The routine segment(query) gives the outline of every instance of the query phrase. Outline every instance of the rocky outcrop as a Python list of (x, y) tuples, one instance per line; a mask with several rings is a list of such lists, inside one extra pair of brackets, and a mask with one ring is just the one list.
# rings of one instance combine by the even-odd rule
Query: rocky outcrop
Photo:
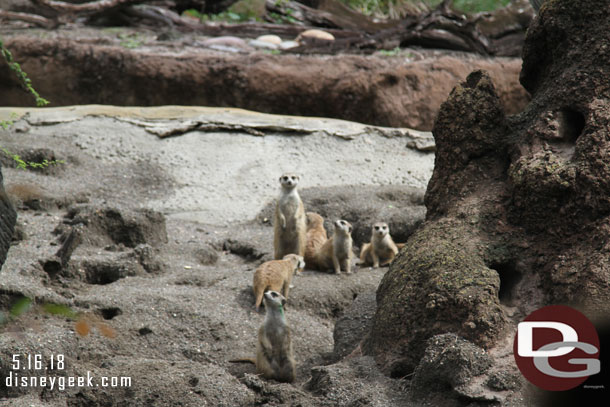
[(533, 98), (524, 113), (506, 117), (490, 77), (478, 70), (456, 87), (441, 108), (433, 130), (437, 147), (435, 169), (426, 194), (427, 217), (423, 226), (414, 233), (382, 281), (377, 292), (377, 309), (371, 332), (363, 347), (386, 372), (399, 377), (412, 372), (425, 354), (428, 338), (441, 333), (454, 333), (485, 349), (493, 348), (501, 338), (512, 335), (512, 331), (503, 332), (512, 315), (517, 320), (541, 305), (563, 303), (578, 308), (593, 320), (609, 313), (610, 279), (610, 113), (608, 107), (610, 90), (610, 29), (604, 0), (584, 1), (557, 0), (545, 2), (529, 30), (523, 54), (524, 59), (521, 81)]
[(14, 229), (17, 215), (13, 206), (4, 189), (2, 172), (0, 166), (0, 268), (4, 262), (13, 237)]

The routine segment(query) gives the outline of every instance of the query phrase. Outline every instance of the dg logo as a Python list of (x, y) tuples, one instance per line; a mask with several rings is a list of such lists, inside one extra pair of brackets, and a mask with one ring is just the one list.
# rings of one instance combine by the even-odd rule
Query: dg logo
[(562, 391), (571, 389), (580, 385), (590, 376), (600, 372), (599, 351), (599, 339), (594, 325), (580, 312), (572, 308), (565, 306), (554, 305), (544, 307), (533, 312), (527, 316), (523, 322), (519, 323), (513, 346), (514, 356), (518, 367), (525, 378), (535, 385), (543, 389), (553, 391)]

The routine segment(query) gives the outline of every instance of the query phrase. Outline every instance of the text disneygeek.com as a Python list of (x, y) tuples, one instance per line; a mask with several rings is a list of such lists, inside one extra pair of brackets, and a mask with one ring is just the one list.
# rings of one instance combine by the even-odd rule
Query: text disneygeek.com
[(11, 361), (11, 370), (8, 375), (4, 379), (4, 385), (8, 388), (27, 388), (44, 387), (52, 390), (57, 389), (63, 392), (66, 388), (83, 387), (97, 387), (108, 388), (131, 387), (131, 377), (123, 376), (104, 376), (94, 377), (89, 370), (85, 376), (47, 375), (52, 372), (65, 372), (65, 356), (62, 354), (53, 354), (45, 356), (41, 354), (14, 354)]
[(34, 387), (46, 387), (52, 390), (57, 389), (63, 392), (66, 388), (81, 387), (99, 387), (106, 388), (131, 387), (131, 377), (120, 377), (114, 376), (110, 377), (104, 376), (98, 377), (92, 376), (89, 370), (85, 376), (25, 376), (11, 371), (5, 379), (5, 384), (7, 388), (14, 387), (21, 387), (25, 388)]

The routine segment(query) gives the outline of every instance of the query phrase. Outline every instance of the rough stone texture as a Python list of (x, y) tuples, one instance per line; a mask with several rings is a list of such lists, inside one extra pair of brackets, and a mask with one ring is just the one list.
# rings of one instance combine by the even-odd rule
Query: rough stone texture
[(446, 405), (445, 398), (455, 398), (455, 405), (464, 405), (456, 400), (461, 396), (463, 401), (471, 397), (468, 386), (475, 377), (483, 375), (492, 365), (492, 359), (480, 348), (454, 334), (445, 334), (432, 337), (427, 342), (425, 353), (416, 369), (411, 384), (411, 397), (416, 401), (436, 402), (439, 394), (443, 394), (441, 404)]
[[(394, 405), (407, 405), (407, 397), (399, 381), (389, 379), (380, 373), (375, 367), (374, 359), (370, 357), (352, 357), (330, 366), (316, 366), (311, 369), (311, 378), (305, 385), (306, 389), (325, 402), (320, 405), (335, 406), (355, 406), (360, 407), (371, 406), (380, 407)], [(385, 391), (379, 391), (382, 387)]]
[[(455, 84), (462, 80), (474, 69), (487, 69), (497, 85), (505, 108), (512, 113), (520, 112), (530, 99), (518, 82), (520, 60), (507, 58), (491, 60), (466, 54), (454, 55), (427, 55), (422, 51), (406, 52), (407, 64), (404, 56), (390, 57), (346, 55), (329, 56), (269, 55), (258, 52), (242, 55), (208, 50), (199, 45), (199, 37), (187, 37), (173, 44), (158, 42), (152, 32), (97, 32), (93, 35), (69, 33), (53, 32), (53, 38), (40, 38), (36, 36), (3, 34), (6, 45), (22, 65), (42, 95), (52, 95), (52, 106), (79, 104), (107, 104), (140, 106), (175, 105), (224, 106), (247, 108), (261, 112), (338, 118), (372, 124), (429, 130), (441, 104)], [(6, 67), (0, 64), (0, 106), (31, 106), (30, 96), (23, 92)], [(134, 50), (121, 46), (121, 36), (131, 36), (138, 45)]]
[[(493, 122), (503, 122), (503, 115), (489, 78), (481, 72), (475, 72), (468, 77), (467, 81), (456, 88), (441, 108), (434, 133), (437, 145), (435, 169), (426, 194), (427, 214), (428, 221), (410, 237), (405, 248), (394, 261), (385, 275), (377, 291), (377, 310), (370, 336), (364, 348), (369, 352), (376, 354), (385, 371), (394, 376), (403, 376), (412, 371), (422, 355), (429, 337), (446, 332), (454, 332), (480, 346), (488, 347), (494, 344), (504, 325), (504, 316), (498, 300), (500, 281), (497, 273), (486, 265), (487, 245), (476, 230), (497, 198), (494, 178), (502, 167), (498, 152), (490, 146), (494, 141), (488, 141), (482, 146), (471, 138), (484, 140)], [(482, 188), (470, 179), (486, 176), (487, 193), (472, 196)], [(463, 110), (470, 104), (472, 113)]]
[(17, 215), (13, 206), (4, 189), (4, 186), (2, 172), (0, 166), (0, 268), (4, 262), (13, 238), (14, 231)]
[(410, 373), (424, 354), (427, 339), (436, 334), (452, 331), (486, 350), (514, 333), (513, 328), (503, 330), (507, 323), (514, 324), (534, 309), (547, 304), (567, 304), (580, 309), (592, 320), (610, 314), (610, 197), (610, 108), (610, 28), (606, 13), (608, 2), (603, 0), (586, 1), (554, 0), (544, 3), (527, 36), (521, 81), (534, 97), (524, 113), (506, 118), (490, 79), (484, 72), (474, 72), (454, 90), (441, 108), (433, 131), (437, 145), (435, 169), (426, 194), (427, 218), (423, 227), (416, 231), (384, 277), (377, 291), (377, 310), (370, 335), (364, 347), (389, 374), (400, 375)]

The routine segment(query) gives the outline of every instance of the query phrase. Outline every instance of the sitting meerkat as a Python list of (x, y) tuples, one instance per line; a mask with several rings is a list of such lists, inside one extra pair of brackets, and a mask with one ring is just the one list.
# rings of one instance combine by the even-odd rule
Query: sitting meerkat
[(371, 242), (363, 245), (361, 252), (360, 259), (363, 265), (371, 265), (375, 268), (389, 264), (397, 254), (399, 250), (397, 246), (390, 235), (387, 223), (379, 222), (372, 225)]
[(312, 212), (307, 212), (306, 215), (307, 224), (306, 241), (307, 241), (304, 255), (305, 263), (311, 268), (315, 268), (315, 254), (323, 245), (328, 239), (326, 230), (323, 225), (324, 221), (323, 217), (316, 213)]
[(315, 255), (314, 264), (317, 269), (322, 271), (333, 270), (336, 274), (340, 274), (342, 268), (347, 274), (351, 274), (352, 242), (351, 234), (352, 230), (352, 225), (348, 222), (344, 220), (337, 220), (334, 224), (334, 233), (332, 237), (325, 242)]
[(264, 295), (264, 300), (266, 311), (265, 319), (258, 332), (257, 353), (256, 358), (246, 358), (231, 360), (229, 362), (238, 363), (243, 362), (254, 363), (256, 366), (256, 372), (267, 379), (274, 379), (281, 382), (293, 382), (296, 375), (296, 365), (293, 353), (291, 337), (291, 331), (286, 321), (283, 308), (286, 300), (281, 294), (275, 291), (267, 291)]
[(306, 239), (306, 223), (304, 207), (297, 190), (297, 186), (299, 181), (299, 176), (294, 174), (284, 174), (279, 178), (282, 190), (276, 206), (274, 225), (274, 256), (276, 260), (281, 260), (286, 254), (296, 254), (302, 257), (305, 253)]
[(293, 275), (298, 274), (304, 269), (305, 263), (302, 256), (292, 254), (288, 254), (281, 260), (274, 260), (265, 262), (256, 269), (253, 279), (253, 288), (255, 299), (255, 305), (257, 312), (263, 299), (263, 295), (267, 290), (281, 291), (286, 299), (288, 296)]

